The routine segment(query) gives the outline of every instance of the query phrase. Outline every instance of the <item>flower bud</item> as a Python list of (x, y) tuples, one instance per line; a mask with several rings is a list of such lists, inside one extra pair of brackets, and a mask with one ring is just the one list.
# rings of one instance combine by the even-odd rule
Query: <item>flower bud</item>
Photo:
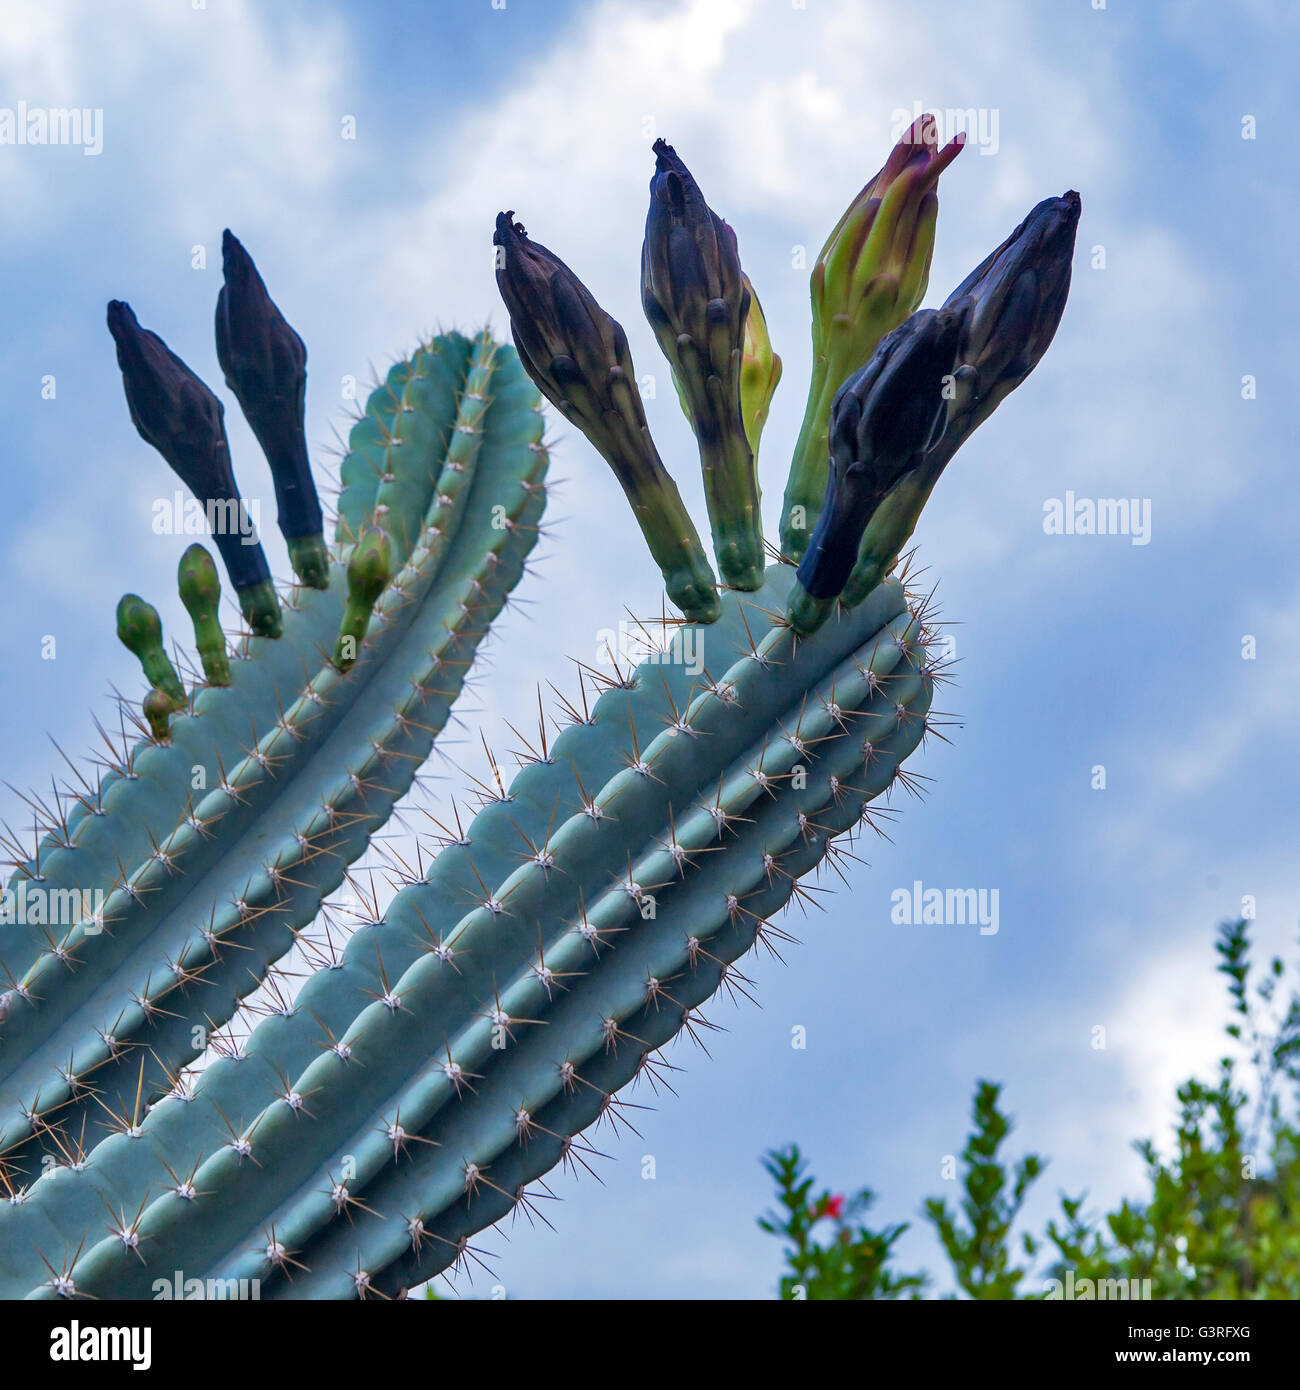
[(963, 134), (939, 149), (934, 117), (926, 113), (900, 139), (883, 168), (858, 194), (826, 241), (813, 269), (811, 280), (814, 365), (804, 420), (796, 447), (783, 510), (781, 538), (783, 553), (797, 560), (805, 551), (825, 496), (828, 469), (826, 442), (831, 404), (844, 379), (868, 360), (882, 338), (916, 309), (925, 293), (934, 241), (938, 177), (964, 147)]
[(348, 595), (332, 662), (341, 672), (347, 672), (356, 661), (367, 632), (372, 613), (391, 576), (391, 550), (387, 533), (381, 527), (370, 527), (364, 531), (351, 552), (346, 569)]
[(303, 582), (319, 589), (328, 586), (328, 555), (323, 538), (323, 516), (309, 462), (304, 429), (307, 349), (272, 301), (250, 255), (228, 228), (223, 234), (223, 282), (216, 308), (217, 354), (223, 373), (268, 461), (275, 485), (280, 530), (287, 541), (295, 571)]
[(564, 263), (538, 242), (531, 241), (509, 211), (496, 218), (496, 280), (509, 315), (513, 337), (522, 365), (548, 400), (583, 433), (609, 463), (628, 498), (654, 558), (662, 570), (668, 594), (692, 622), (713, 622), (720, 612), (713, 573), (677, 489), (663, 465), (649, 432), (625, 333)]
[(146, 679), (178, 709), (185, 704), (184, 689), (172, 663), (163, 646), (161, 621), (155, 608), (137, 595), (127, 594), (120, 599), (116, 612), (117, 633), (120, 641), (140, 662)]
[(749, 590), (761, 584), (764, 566), (759, 497), (753, 454), (741, 415), (741, 368), (750, 295), (740, 264), (735, 233), (707, 204), (691, 173), (671, 146), (659, 139), (653, 145), (656, 161), (642, 253), (642, 299), (644, 310), (669, 365), (698, 442), (717, 559), (724, 583)]
[(782, 359), (773, 350), (765, 318), (759, 301), (746, 275), (745, 282), (750, 292), (749, 312), (746, 318), (741, 375), (741, 417), (750, 447), (756, 462), (762, 433), (774, 393), (782, 375)]
[(170, 697), (161, 690), (152, 686), (142, 701), (141, 709), (149, 728), (151, 737), (155, 743), (163, 744), (169, 740), (169, 726), (171, 716), (178, 708)]
[(178, 586), (180, 597), (193, 622), (197, 647), (205, 677), (210, 685), (227, 687), (231, 682), (225, 639), (218, 616), (220, 582), (216, 567), (209, 553), (202, 545), (195, 543), (188, 547), (182, 556), (178, 568)]
[(128, 303), (110, 301), (106, 320), (115, 342), (131, 419), (141, 436), (159, 452), (205, 508), (209, 524), (237, 594), (243, 614), (256, 634), (275, 637), (282, 631), (281, 617), (265, 556), (234, 479), (221, 404), (213, 393), (155, 333), (142, 329)]
[(961, 307), (965, 321), (957, 359), (963, 369), (963, 389), (951, 412), (954, 423), (961, 421), (963, 438), (988, 417), (999, 403), (1028, 376), (1049, 347), (1063, 314), (1071, 279), (1071, 266), (1081, 203), (1077, 191), (1041, 201), (1013, 233), (950, 294), (945, 306)]
[(943, 436), (913, 470), (901, 480), (875, 513), (865, 533), (856, 565), (840, 599), (850, 606), (860, 602), (886, 574), (914, 530), (922, 510), (942, 472), (963, 442), (1032, 371), (1052, 341), (1063, 314), (1071, 278), (1071, 264), (1081, 204), (1078, 193), (1073, 191), (1039, 203), (1014, 232), (955, 289), (944, 305), (961, 318), (952, 392)]
[(801, 563), (791, 601), (791, 620), (799, 631), (811, 631), (829, 611), (830, 601), (840, 594), (854, 566), (866, 525), (887, 494), (924, 456), (941, 435), (947, 418), (947, 398), (962, 321), (960, 314), (948, 309), (919, 311), (885, 337), (867, 364), (844, 383), (833, 404), (830, 431), (830, 475), (826, 501), (809, 547)]

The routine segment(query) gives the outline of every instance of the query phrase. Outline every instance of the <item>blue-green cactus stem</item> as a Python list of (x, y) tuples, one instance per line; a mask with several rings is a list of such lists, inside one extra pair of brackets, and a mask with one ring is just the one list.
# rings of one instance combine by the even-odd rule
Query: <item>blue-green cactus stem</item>
[[(189, 1105), (168, 1101), (143, 1123), (146, 1135), (199, 1128), (212, 1090), (223, 1095), (227, 1076), (241, 1084), (226, 1097), (230, 1122), (252, 1133), (253, 1154), (276, 1155), (260, 1167), (225, 1147), (200, 1166), (194, 1183), (221, 1191), (220, 1202), (154, 1203), (140, 1224), (159, 1260), (171, 1259), (175, 1241), (216, 1256), (227, 1241), (233, 1264), (246, 1262), (247, 1237), (235, 1233), (253, 1210), (275, 1211), (306, 1237), (334, 1212), (321, 1171), (343, 1142), (368, 1165), (392, 1145), (357, 1131), (381, 1107), (391, 1121), (395, 1102), (414, 1124), (455, 1100), (451, 1079), (437, 1064), (449, 1054), (477, 1073), (496, 1060), (512, 1067), (513, 1045), (495, 1059), (492, 1045), (494, 988), (509, 1018), (537, 1017), (546, 992), (537, 965), (540, 924), (546, 967), (565, 972), (568, 952), (581, 964), (595, 945), (614, 944), (613, 962), (648, 926), (620, 878), (630, 871), (668, 897), (673, 893), (674, 844), (684, 846), (717, 883), (732, 881), (742, 898), (773, 870), (761, 855), (751, 865), (738, 833), (769, 794), (788, 810), (794, 837), (816, 833), (783, 799), (819, 776), (823, 744), (844, 748), (849, 768), (862, 765), (864, 731), (883, 760), (892, 728), (916, 740), (925, 726), (921, 712), (900, 718), (927, 689), (926, 679), (899, 667), (921, 659), (896, 585), (845, 623), (805, 643), (772, 622), (789, 586), (789, 570), (777, 570), (751, 604), (728, 597), (721, 624), (679, 638), (678, 661), (644, 666), (633, 684), (618, 683), (600, 698), (590, 718), (566, 730), (547, 758), (523, 769), (505, 800), (486, 806), (464, 837), (435, 860), (429, 883), (402, 890), (382, 922), (353, 938), (340, 971), (322, 972), (305, 985), (294, 1016), (267, 1019), (254, 1032), (242, 1063), (215, 1062), (204, 1074)], [(129, 1273), (118, 1268), (110, 1239), (86, 1262), (87, 1289)], [(680, 655), (703, 635), (703, 670), (686, 673)], [(348, 1049), (363, 1068), (316, 1050), (323, 1036)], [(716, 929), (695, 904), (682, 908), (703, 938)], [(725, 924), (733, 911), (720, 891), (714, 909)], [(248, 1103), (259, 1092), (270, 1106), (261, 1117)], [(193, 1161), (193, 1149), (172, 1143), (166, 1151)], [(697, 876), (689, 862), (680, 891)], [(606, 965), (589, 962), (593, 981)]]
[[(23, 1249), (50, 1247), (52, 1219), (69, 1228), (81, 1223), (88, 1230), (101, 1224), (104, 1199), (136, 1205), (170, 1178), (168, 1169), (187, 1170), (227, 1132), (222, 1114), (237, 1122), (246, 1105), (255, 1104), (258, 1088), (265, 1083), (274, 1086), (280, 1065), (299, 1069), (316, 1053), (320, 1032), (308, 1011), (314, 1006), (306, 1000), (298, 1011), (270, 1014), (258, 1038), (276, 1049), (269, 1063), (252, 1048), (245, 1059), (230, 1062), (220, 1057), (203, 1072), (203, 1094), (191, 1104), (163, 1104), (149, 1112), (138, 1133), (123, 1126), (108, 1134), (76, 1169), (58, 1169), (59, 1185), (36, 1183), (22, 1203), (0, 1208), (1, 1238)], [(507, 523), (506, 532), (531, 526), (543, 500), (534, 482), (527, 510), (519, 520)], [(455, 679), (455, 647), (447, 659), (433, 658), (430, 678)], [(353, 824), (363, 843), (369, 827), (354, 809), (361, 801), (344, 804), (342, 820)], [(505, 563), (490, 566), (483, 600), (488, 602), (493, 581), (508, 587)], [(27, 1278), (21, 1271), (0, 1272), (0, 1288), (19, 1288)], [(135, 1096), (139, 1065), (129, 1057), (125, 1081), (131, 1097)], [(303, 1034), (303, 1054), (297, 1057), (289, 1043), (296, 1034)], [(163, 1018), (160, 1023), (179, 1029), (179, 1021)], [(342, 976), (351, 979), (355, 972), (344, 966)], [(413, 694), (407, 705), (418, 716)], [(325, 973), (332, 980), (339, 978), (332, 970)], [(241, 961), (230, 962), (232, 972)]]
[[(420, 460), (427, 456), (433, 415), (428, 411), (398, 407), (394, 430), (385, 445), (386, 460), (373, 503), (374, 524), (386, 534), (391, 554), (405, 557), (427, 526), (447, 526), (456, 514), (466, 463), (477, 451), (482, 422), (490, 403), (496, 347), (481, 341), (475, 343), (463, 370), (463, 385), (457, 395), (454, 422), (450, 430), (437, 438), (441, 466), (433, 478)], [(404, 393), (418, 400), (427, 393), (438, 394), (442, 385), (436, 376), (425, 382), (417, 378), (407, 382)]]
[(350, 430), (347, 455), (341, 464), (336, 541), (341, 545), (355, 542), (366, 528), (377, 523), (387, 530), (395, 558), (400, 564), (420, 534), (453, 439), (461, 394), (466, 388), (473, 341), (458, 332), (446, 333), (390, 369), (385, 380), (370, 394), (363, 413)]
[[(875, 745), (870, 773), (860, 761), (858, 776), (821, 775), (806, 806), (823, 805), (819, 811), (797, 810), (788, 802), (778, 811), (763, 803), (764, 838), (754, 846), (755, 887), (723, 916), (710, 910), (708, 887), (691, 897), (676, 885), (654, 922), (634, 925), (642, 938), (622, 962), (622, 1003), (611, 1005), (611, 981), (602, 974), (598, 993), (578, 978), (565, 998), (586, 1041), (558, 1049), (545, 1028), (521, 1037), (513, 1068), (474, 1082), (477, 1091), (410, 1141), (410, 1162), (386, 1164), (375, 1182), (348, 1184), (356, 1199), (380, 1217), (350, 1231), (334, 1220), (299, 1248), (298, 1259), (308, 1268), (302, 1282), (287, 1283), (277, 1270), (268, 1287), (267, 1297), (356, 1297), (358, 1271), (368, 1276), (367, 1288), (389, 1296), (431, 1277), (457, 1261), (465, 1240), (528, 1199), (527, 1185), (571, 1154), (575, 1136), (607, 1112), (618, 1113), (615, 1093), (639, 1074), (650, 1055), (685, 1027), (701, 1025), (695, 1010), (732, 978), (730, 964), (772, 930), (768, 918), (787, 902), (800, 875), (813, 871), (826, 853), (825, 836), (856, 827), (866, 803), (893, 779), (898, 762), (921, 736), (928, 696), (923, 692), (907, 704), (913, 725)], [(764, 867), (769, 846), (789, 841), (774, 871)], [(523, 1053), (531, 1053), (530, 1088), (522, 1091)], [(413, 1239), (412, 1221), (420, 1221), (420, 1239)]]
[[(739, 768), (707, 808), (674, 822), (669, 851), (658, 847), (625, 873), (628, 881), (652, 886), (657, 912), (648, 920), (620, 882), (585, 908), (585, 925), (614, 946), (607, 957), (576, 931), (544, 954), (549, 977), (522, 971), (515, 987), (500, 989), (500, 1006), (512, 1019), (544, 1019), (545, 1028), (519, 1026), (508, 1060), (488, 1048), (479, 1055), (453, 1044), (450, 1055), (475, 1074), (474, 1091), (456, 1096), (434, 1064), (373, 1116), (371, 1131), (347, 1140), (354, 1198), (385, 1218), (350, 1233), (334, 1222), (328, 1203), (305, 1194), (298, 1207), (276, 1212), (277, 1229), (312, 1272), (301, 1290), (275, 1278), (270, 1296), (338, 1296), (351, 1292), (339, 1277), (363, 1269), (372, 1273), (411, 1252), (407, 1223), (414, 1214), (437, 1231), (439, 1218), (463, 1214), (466, 1199), (501, 1187), (512, 1203), (518, 1180), (498, 1170), (516, 1146), (527, 1148), (546, 1132), (567, 1138), (586, 1124), (578, 1093), (592, 1088), (591, 1064), (612, 1048), (639, 1060), (657, 1015), (666, 1014), (670, 1025), (655, 1046), (681, 1026), (683, 1006), (702, 1002), (717, 984), (690, 998), (695, 972), (716, 956), (715, 938), (736, 921), (748, 926), (746, 948), (825, 851), (825, 814), (835, 797), (850, 798), (849, 785), (869, 800), (892, 781), (898, 761), (919, 739), (925, 724), (921, 677), (889, 680), (888, 700), (904, 705), (907, 721), (893, 720), (884, 709), (871, 721), (877, 736), (868, 768), (861, 752), (861, 719), (836, 718), (834, 735), (808, 717), (797, 726), (807, 740), (819, 739), (819, 758), (811, 777), (796, 791), (789, 770), (804, 756), (789, 749)], [(382, 1117), (400, 1115), (412, 1137), (409, 1157), (393, 1163)], [(425, 1249), (427, 1278), (455, 1258), (455, 1245)], [(445, 1097), (429, 1123), (420, 1124), (422, 1091), (441, 1085)], [(848, 671), (837, 684), (846, 708), (853, 693)], [(713, 815), (722, 808), (732, 822), (724, 839)], [(473, 1194), (466, 1173), (482, 1172), (484, 1191)], [(255, 1266), (252, 1251), (239, 1264), (221, 1267), (249, 1271)], [(752, 774), (761, 768), (770, 784), (760, 791)], [(477, 1216), (465, 1234), (487, 1224)], [(554, 1158), (527, 1174), (543, 1174)], [(889, 722), (896, 732), (882, 737), (879, 732)]]

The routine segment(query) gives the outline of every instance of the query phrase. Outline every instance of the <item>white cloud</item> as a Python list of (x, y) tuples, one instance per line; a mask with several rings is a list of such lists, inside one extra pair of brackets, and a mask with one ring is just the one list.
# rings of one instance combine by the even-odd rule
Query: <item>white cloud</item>
[[(344, 26), (331, 14), (315, 14), (311, 22), (274, 20), (250, 0), (216, 0), (202, 8), (169, 0), (133, 0), (129, 6), (106, 7), (91, 0), (63, 0), (43, 6), (0, 0), (0, 85), (9, 103), (22, 99), (33, 106), (103, 109), (104, 153), (91, 159), (69, 150), (32, 148), (7, 150), (6, 168), (18, 182), (0, 208), (8, 237), (37, 236), (76, 209), (95, 208), (90, 228), (101, 228), (106, 199), (128, 185), (149, 224), (192, 239), (226, 205), (256, 200), (268, 214), (308, 225), (301, 199), (323, 191), (348, 150), (340, 135), (347, 52)], [(99, 182), (100, 164), (111, 171), (111, 182)]]

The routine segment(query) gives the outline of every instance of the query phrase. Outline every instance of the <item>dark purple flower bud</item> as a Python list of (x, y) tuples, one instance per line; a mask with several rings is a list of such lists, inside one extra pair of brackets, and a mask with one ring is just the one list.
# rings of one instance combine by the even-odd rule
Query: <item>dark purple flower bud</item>
[(228, 228), (223, 234), (223, 284), (216, 307), (216, 351), (227, 385), (235, 396), (268, 461), (274, 481), (280, 529), (288, 544), (294, 567), (302, 581), (320, 589), (328, 585), (328, 557), (323, 538), (323, 516), (309, 462), (304, 428), (307, 349), (272, 300), (250, 255)]
[(944, 434), (904, 482), (899, 484), (874, 515), (862, 541), (857, 565), (842, 593), (842, 601), (850, 606), (862, 601), (888, 571), (907, 542), (938, 479), (963, 442), (1032, 371), (1051, 343), (1063, 314), (1071, 279), (1071, 265), (1082, 200), (1075, 191), (1039, 202), (1013, 233), (954, 290), (944, 305), (961, 319), (950, 404)]
[(713, 622), (720, 612), (714, 577), (694, 526), (650, 436), (623, 327), (602, 309), (575, 274), (545, 247), (529, 239), (510, 211), (497, 217), (495, 234), (497, 283), (510, 318), (513, 337), (522, 364), (547, 399), (584, 434), (610, 464), (626, 494), (651, 551), (663, 573), (668, 594), (692, 621)]
[(825, 502), (808, 549), (798, 569), (798, 582), (810, 599), (831, 600), (841, 592), (856, 561), (864, 530), (883, 498), (940, 438), (946, 422), (954, 360), (962, 324), (961, 314), (945, 309), (919, 311), (883, 338), (869, 362), (844, 382), (832, 405), (830, 430), (830, 478)]
[(740, 344), (749, 297), (743, 281), (735, 234), (731, 227), (708, 206), (693, 176), (670, 144), (658, 138), (653, 146), (657, 164), (650, 183), (650, 200), (642, 258), (642, 297), (647, 316), (660, 339), (668, 333), (687, 333), (707, 349), (710, 335), (722, 326), (727, 333), (716, 365), (726, 370), (725, 356)]
[(699, 445), (716, 554), (725, 583), (752, 590), (761, 583), (764, 567), (759, 495), (754, 460), (741, 413), (741, 368), (751, 296), (741, 269), (735, 232), (708, 206), (693, 176), (671, 146), (661, 139), (655, 142), (656, 168), (650, 184), (650, 203), (643, 246), (641, 283), (643, 308), (671, 369)]
[(241, 498), (233, 474), (225, 430), (223, 406), (214, 394), (155, 333), (141, 328), (128, 303), (110, 301), (106, 318), (115, 343), (131, 419), (141, 436), (158, 451), (204, 507), (208, 523), (250, 626), (258, 635), (279, 636), (281, 620), (267, 562), (251, 518)]
[(961, 310), (964, 322), (956, 359), (959, 365), (958, 392), (950, 412), (961, 439), (988, 417), (999, 403), (1028, 376), (1049, 347), (1062, 317), (1070, 286), (1072, 261), (1081, 202), (1078, 192), (1071, 192), (1041, 201), (1012, 233), (952, 292), (944, 306)]

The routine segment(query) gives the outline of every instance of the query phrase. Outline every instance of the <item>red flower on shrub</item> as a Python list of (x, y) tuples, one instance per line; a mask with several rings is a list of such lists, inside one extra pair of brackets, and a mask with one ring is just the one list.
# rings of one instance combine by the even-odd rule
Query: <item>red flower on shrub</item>
[(845, 1197), (841, 1194), (827, 1194), (819, 1198), (813, 1210), (814, 1219), (829, 1217), (834, 1220), (840, 1220), (844, 1211)]

